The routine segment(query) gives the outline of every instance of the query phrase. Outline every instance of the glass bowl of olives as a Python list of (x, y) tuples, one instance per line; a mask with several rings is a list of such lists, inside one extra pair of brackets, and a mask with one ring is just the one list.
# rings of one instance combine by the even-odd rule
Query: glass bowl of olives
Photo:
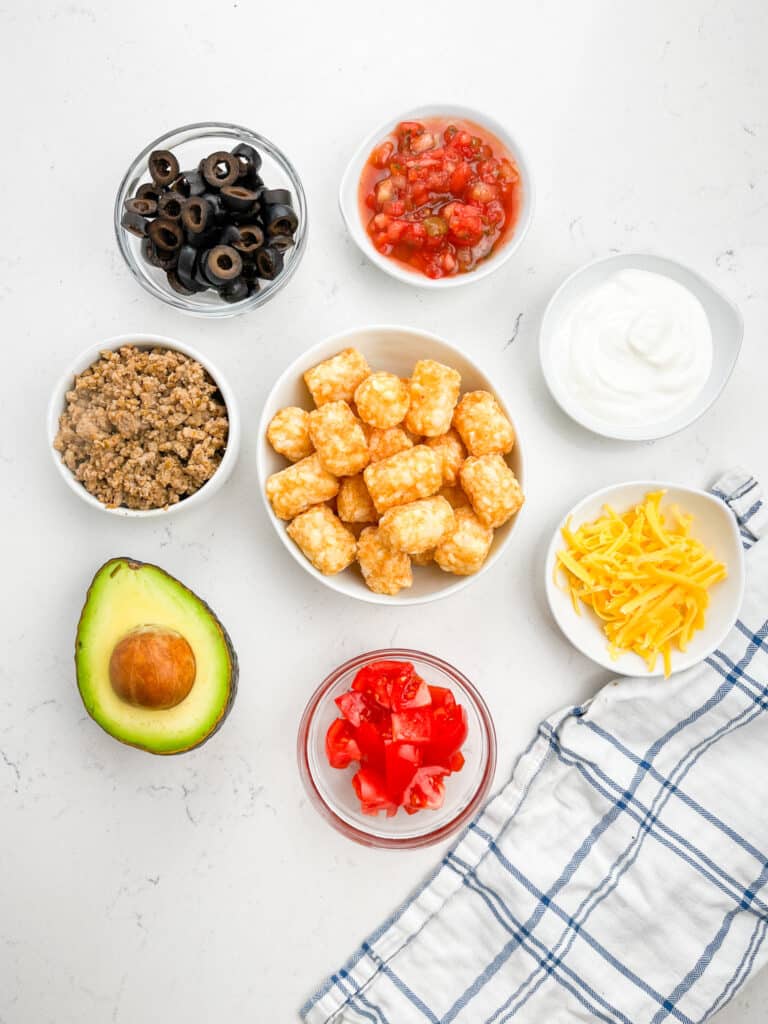
[(206, 317), (230, 317), (260, 307), (282, 289), (298, 267), (306, 246), (307, 214), (305, 193), (295, 168), (279, 148), (258, 133), (234, 124), (207, 122), (193, 124), (168, 132), (146, 146), (133, 161), (122, 180), (115, 202), (114, 223), (118, 246), (132, 274), (142, 287), (162, 301), (185, 312)]

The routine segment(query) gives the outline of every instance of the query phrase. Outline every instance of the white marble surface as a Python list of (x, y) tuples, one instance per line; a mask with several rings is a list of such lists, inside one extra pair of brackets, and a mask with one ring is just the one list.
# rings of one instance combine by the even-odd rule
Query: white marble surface
[[(628, 477), (657, 476), (702, 485), (736, 459), (768, 479), (764, 415), (757, 389), (768, 371), (768, 121), (768, 16), (763, 0), (647, 0), (642, 5), (602, 0), (467, 4), (341, 4), (173, 3), (34, 0), (0, 7), (0, 88), (5, 99), (0, 307), (2, 318), (3, 655), (0, 661), (0, 1016), (2, 1024), (78, 1024), (289, 1020), (310, 991), (434, 864), (438, 849), (395, 855), (358, 848), (331, 831), (306, 803), (295, 768), (293, 736), (307, 696), (326, 671), (355, 652), (394, 643), (430, 649), (461, 667), (484, 689), (500, 738), (499, 784), (545, 712), (591, 695), (606, 676), (568, 648), (547, 615), (539, 582), (543, 546), (560, 512), (588, 490)], [(494, 376), (514, 407), (528, 461), (528, 504), (506, 561), (455, 599), (411, 612), (353, 603), (314, 585), (276, 542), (255, 490), (255, 426), (269, 384), (289, 360), (316, 340), (351, 325), (387, 321), (421, 325), (467, 347)], [(138, 148), (169, 127), (209, 117), (251, 125), (287, 149), (304, 178), (311, 210), (310, 247), (300, 271), (280, 298), (257, 314), (216, 325), (183, 317), (142, 293), (122, 265), (111, 232), (111, 205), (122, 171)], [(739, 366), (717, 406), (683, 435), (644, 446), (601, 441), (572, 425), (549, 401), (536, 361), (537, 324), (546, 299), (567, 271), (608, 252), (648, 248), (686, 260), (724, 289), (743, 309), (747, 334)], [(44, 408), (55, 377), (73, 356), (99, 339), (132, 330), (165, 332), (199, 346), (238, 383), (246, 440), (235, 477), (212, 504), (165, 523), (118, 521), (88, 510), (53, 472), (43, 434)], [(345, 237), (334, 195), (347, 156), (371, 125), (414, 103), (451, 97), (497, 114), (525, 142), (538, 179), (538, 210), (526, 245), (498, 274), (467, 289), (437, 295), (399, 285), (368, 265)], [(86, 586), (101, 561), (125, 553), (161, 564), (207, 598), (231, 631), (243, 665), (239, 698), (226, 727), (202, 750), (168, 761), (114, 743), (85, 716), (72, 678), (73, 633)], [(756, 1024), (768, 1016), (768, 976), (743, 991), (720, 1020)]]

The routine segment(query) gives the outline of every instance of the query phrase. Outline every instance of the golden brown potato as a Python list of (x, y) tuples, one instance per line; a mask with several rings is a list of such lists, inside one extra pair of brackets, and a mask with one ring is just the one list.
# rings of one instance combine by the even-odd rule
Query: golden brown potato
[(375, 523), (378, 519), (378, 515), (364, 481), (362, 473), (353, 476), (343, 478), (340, 482), (340, 488), (337, 497), (337, 509), (339, 517), (342, 521), (349, 523)]
[(345, 400), (326, 403), (309, 414), (309, 433), (323, 468), (337, 477), (354, 475), (362, 471), (369, 461), (368, 445), (362, 424), (354, 415)]
[(435, 549), (435, 562), (443, 571), (462, 576), (475, 574), (482, 566), (490, 550), (493, 539), (493, 531), (482, 523), (470, 507), (455, 509), (455, 514), (457, 526), (453, 533)]
[(450, 486), (455, 485), (458, 479), (459, 470), (467, 455), (466, 449), (456, 430), (452, 429), (445, 433), (433, 438), (426, 439), (425, 443), (437, 451), (441, 458), (442, 464), (443, 483)]
[(383, 430), (396, 426), (404, 419), (410, 404), (409, 388), (398, 376), (387, 372), (380, 371), (370, 374), (356, 389), (354, 398), (360, 418), (370, 425)]
[(318, 571), (326, 575), (333, 575), (343, 570), (355, 560), (356, 552), (356, 541), (353, 534), (325, 504), (312, 507), (295, 518), (287, 527), (288, 534)]
[(453, 419), (453, 424), (471, 455), (478, 456), (494, 453), (504, 455), (511, 451), (515, 442), (514, 429), (493, 395), (486, 391), (475, 391), (464, 394), (456, 409)]
[(514, 474), (502, 456), (497, 454), (491, 454), (478, 457), (471, 457), (466, 460), (460, 471), (461, 484), (478, 518), (487, 526), (493, 529), (501, 526), (523, 506), (524, 498), (521, 488)]
[(458, 371), (433, 360), (420, 360), (416, 365), (410, 379), (410, 406), (405, 422), (406, 428), (413, 433), (427, 437), (434, 437), (445, 433), (449, 430), (460, 390), (461, 377)]
[(374, 527), (366, 527), (360, 535), (357, 548), (357, 556), (361, 571), (366, 584), (373, 592), (393, 596), (401, 590), (412, 585), (412, 572), (410, 559), (407, 554), (395, 551), (383, 541), (379, 529)]
[(413, 555), (435, 548), (455, 527), (455, 516), (452, 508), (445, 498), (435, 496), (391, 508), (382, 515), (378, 525), (383, 539), (394, 549)]
[(365, 482), (375, 506), (379, 514), (396, 505), (401, 505), (435, 494), (442, 484), (442, 465), (439, 456), (430, 448), (424, 445), (419, 445), (368, 466), (364, 472)]
[(270, 422), (267, 431), (267, 438), (274, 450), (292, 462), (296, 462), (310, 455), (314, 449), (309, 433), (309, 415), (306, 410), (296, 407), (287, 407), (277, 412)]
[(316, 453), (269, 477), (266, 483), (266, 492), (276, 516), (288, 520), (293, 519), (313, 505), (327, 501), (335, 497), (339, 489), (339, 480), (323, 468)]
[(352, 403), (356, 388), (371, 372), (365, 357), (355, 348), (348, 348), (305, 372), (304, 379), (315, 403), (319, 407), (329, 402), (343, 400)]

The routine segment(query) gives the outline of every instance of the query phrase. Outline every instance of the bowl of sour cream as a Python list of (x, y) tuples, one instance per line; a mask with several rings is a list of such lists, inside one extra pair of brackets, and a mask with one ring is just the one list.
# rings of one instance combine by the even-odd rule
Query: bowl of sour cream
[(629, 253), (601, 259), (584, 266), (568, 277), (553, 295), (545, 311), (540, 328), (540, 358), (545, 379), (556, 402), (574, 420), (595, 433), (622, 440), (652, 440), (678, 432), (702, 415), (719, 396), (737, 361), (743, 335), (743, 321), (737, 308), (718, 290), (695, 271), (671, 259), (649, 254)]

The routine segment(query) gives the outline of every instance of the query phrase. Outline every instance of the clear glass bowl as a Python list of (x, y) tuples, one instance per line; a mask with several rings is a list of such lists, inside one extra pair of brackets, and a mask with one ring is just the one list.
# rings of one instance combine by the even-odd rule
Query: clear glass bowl
[[(170, 131), (149, 143), (131, 163), (119, 187), (114, 207), (114, 226), (119, 248), (132, 274), (142, 287), (163, 302), (190, 314), (213, 318), (231, 317), (260, 307), (280, 291), (294, 274), (304, 254), (307, 236), (307, 215), (306, 198), (300, 178), (287, 157), (269, 140), (246, 128), (232, 124), (213, 122), (201, 122)], [(175, 154), (182, 170), (196, 167), (202, 158), (217, 150), (229, 150), (239, 143), (246, 143), (255, 147), (264, 158), (261, 173), (268, 188), (288, 188), (292, 193), (299, 222), (295, 237), (295, 245), (285, 253), (284, 269), (273, 282), (261, 282), (261, 290), (237, 303), (227, 303), (210, 290), (187, 296), (180, 295), (171, 288), (163, 271), (146, 263), (140, 253), (141, 239), (122, 228), (121, 221), (125, 199), (133, 195), (140, 183), (151, 180), (146, 163), (149, 155), (154, 149), (169, 149)]]
[[(311, 698), (303, 714), (299, 730), (297, 754), (301, 777), (311, 802), (323, 817), (341, 833), (362, 845), (399, 849), (427, 846), (445, 839), (468, 822), (481, 806), (492, 783), (496, 762), (496, 740), (494, 727), (487, 706), (477, 690), (461, 672), (439, 658), (419, 651), (404, 649), (387, 649), (365, 653), (344, 663), (326, 678)], [(357, 671), (365, 665), (381, 659), (410, 661), (429, 684), (449, 687), (466, 711), (469, 736), (461, 749), (466, 761), (462, 770), (445, 779), (445, 802), (439, 810), (422, 810), (411, 816), (401, 810), (393, 817), (364, 815), (350, 782), (357, 769), (356, 763), (344, 770), (334, 769), (328, 763), (325, 751), (325, 738), (328, 727), (339, 713), (333, 700), (349, 688)]]

